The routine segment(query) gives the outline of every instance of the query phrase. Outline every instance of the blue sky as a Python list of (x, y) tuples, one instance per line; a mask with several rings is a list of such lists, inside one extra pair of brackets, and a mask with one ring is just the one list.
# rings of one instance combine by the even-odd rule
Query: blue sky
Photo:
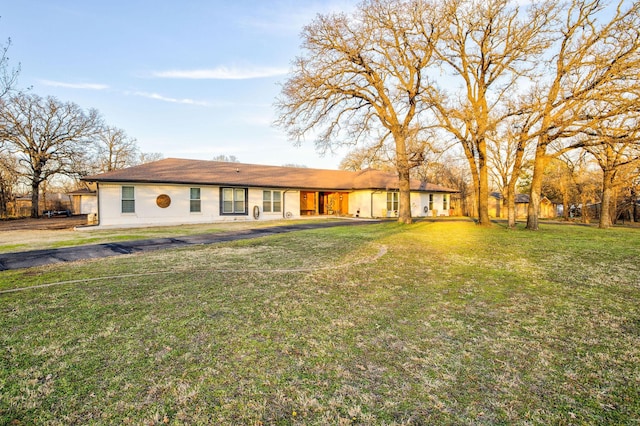
[(19, 88), (31, 87), (34, 93), (77, 103), (82, 107), (99, 109), (107, 124), (124, 129), (128, 135), (137, 139), (139, 148), (145, 152), (160, 152), (166, 157), (210, 159), (217, 155), (235, 155), (241, 162), (276, 165), (296, 164), (320, 168), (336, 168), (346, 151), (322, 157), (314, 151), (313, 140), (306, 141), (301, 148), (294, 147), (282, 130), (272, 126), (276, 113), (273, 104), (292, 61), (300, 52), (300, 30), (319, 13), (353, 10), (356, 0), (299, 0), (171, 1), (113, 0), (108, 2), (55, 0), (16, 0), (4, 2), (0, 9), (0, 42), (13, 39), (9, 54), (12, 65), (21, 64)]

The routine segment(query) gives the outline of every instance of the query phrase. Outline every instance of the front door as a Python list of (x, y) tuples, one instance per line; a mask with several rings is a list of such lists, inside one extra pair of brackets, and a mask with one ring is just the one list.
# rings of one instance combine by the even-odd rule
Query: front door
[(348, 193), (330, 192), (321, 192), (319, 195), (319, 210), (320, 214), (329, 215), (344, 215), (348, 214)]
[(300, 191), (300, 215), (318, 215), (318, 210), (316, 200), (316, 192)]

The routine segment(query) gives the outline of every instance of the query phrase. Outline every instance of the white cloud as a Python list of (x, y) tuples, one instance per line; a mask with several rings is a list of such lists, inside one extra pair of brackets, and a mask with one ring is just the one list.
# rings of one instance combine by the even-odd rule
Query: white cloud
[(158, 71), (151, 74), (155, 77), (164, 78), (187, 79), (206, 79), (235, 80), (264, 78), (284, 75), (288, 73), (288, 68), (268, 67), (242, 68), (221, 66), (216, 68), (208, 69), (184, 70), (178, 70)]
[(209, 102), (204, 101), (200, 101), (192, 99), (186, 98), (181, 99), (168, 97), (156, 93), (140, 92), (134, 92), (133, 95), (147, 98), (155, 100), (159, 100), (165, 102), (191, 105), (200, 106), (211, 106)]
[(47, 86), (56, 87), (87, 90), (104, 90), (109, 88), (109, 86), (104, 84), (90, 83), (71, 83), (55, 81), (47, 80), (39, 80), (40, 83)]

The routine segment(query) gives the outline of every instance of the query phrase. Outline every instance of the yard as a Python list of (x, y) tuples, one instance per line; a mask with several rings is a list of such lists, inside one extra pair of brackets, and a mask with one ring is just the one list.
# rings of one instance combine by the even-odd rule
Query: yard
[(265, 238), (0, 273), (0, 361), (0, 424), (331, 424), (636, 424), (640, 422), (640, 229), (613, 229), (604, 231), (589, 227), (545, 225), (540, 232), (508, 231), (502, 226), (485, 229), (466, 222), (445, 221), (402, 226), (395, 223), (294, 232)]

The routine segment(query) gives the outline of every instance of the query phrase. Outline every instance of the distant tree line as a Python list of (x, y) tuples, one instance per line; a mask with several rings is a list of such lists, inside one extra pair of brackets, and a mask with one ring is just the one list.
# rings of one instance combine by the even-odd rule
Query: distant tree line
[(20, 188), (27, 187), (31, 198), (31, 217), (39, 217), (41, 188), (56, 179), (63, 178), (77, 185), (81, 177), (131, 166), (139, 163), (157, 160), (163, 156), (158, 153), (143, 153), (139, 151), (135, 139), (128, 136), (124, 130), (107, 125), (96, 109), (85, 110), (74, 103), (61, 101), (53, 97), (42, 97), (27, 91), (16, 90), (19, 67), (11, 67), (7, 54), (10, 44), (10, 39), (2, 47), (0, 61), (0, 217), (7, 217), (9, 203), (14, 200)]

